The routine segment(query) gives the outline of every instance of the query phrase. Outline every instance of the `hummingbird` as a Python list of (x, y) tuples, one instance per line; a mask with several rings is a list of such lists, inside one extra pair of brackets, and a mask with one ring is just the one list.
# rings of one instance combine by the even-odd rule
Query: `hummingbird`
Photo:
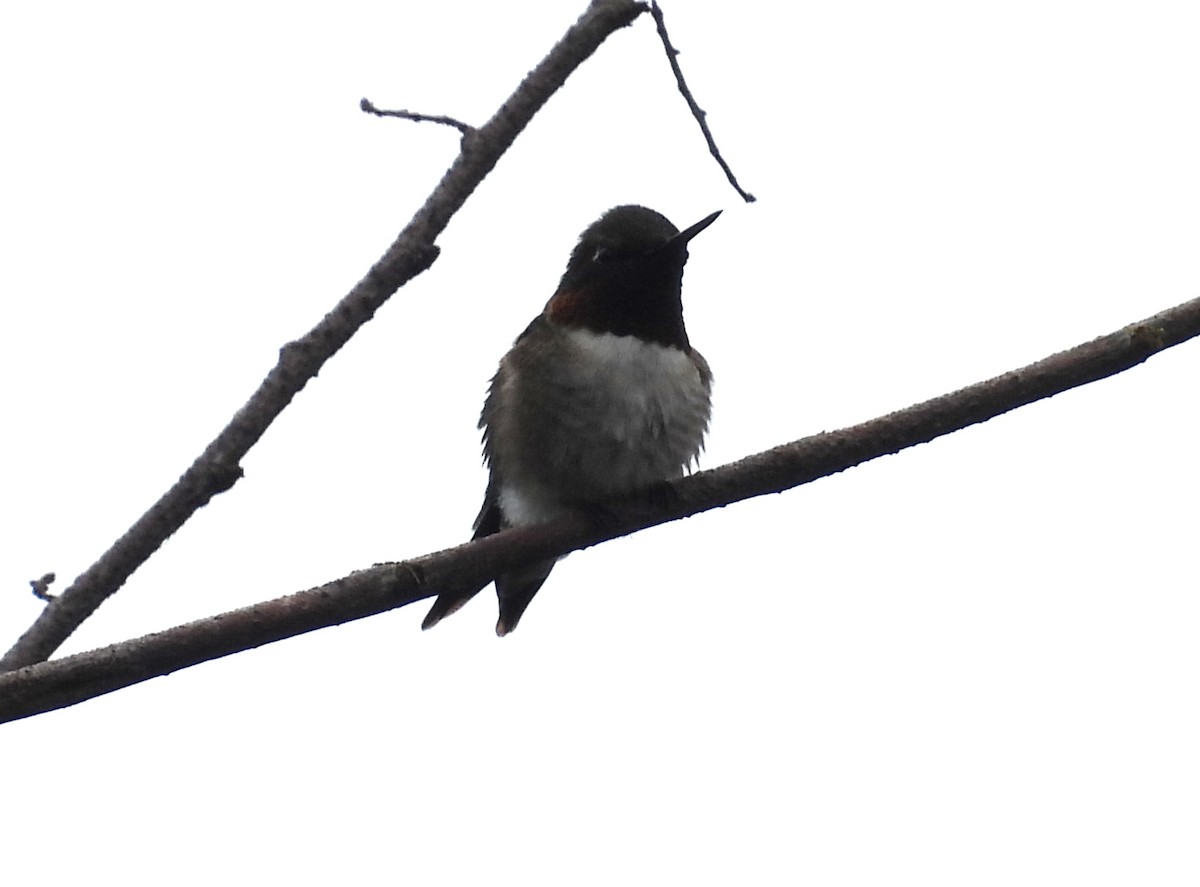
[[(513, 527), (544, 523), (683, 475), (698, 459), (709, 423), (712, 374), (705, 359), (691, 346), (682, 315), (681, 288), (689, 241), (719, 217), (719, 210), (681, 232), (661, 213), (634, 204), (613, 207), (582, 233), (554, 295), (505, 354), (489, 387), (479, 423), (489, 478), (482, 508), (475, 522), (473, 540)], [(557, 561), (549, 559), (501, 574), (494, 580), (499, 603), (498, 636), (512, 632)], [(440, 594), (422, 623), (427, 630), (463, 605), (481, 589)]]

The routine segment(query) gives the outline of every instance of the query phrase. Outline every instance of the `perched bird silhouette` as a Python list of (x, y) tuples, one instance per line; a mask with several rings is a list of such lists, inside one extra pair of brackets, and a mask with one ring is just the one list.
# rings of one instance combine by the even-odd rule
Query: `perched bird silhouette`
[[(689, 241), (718, 217), (719, 211), (681, 232), (665, 216), (639, 205), (613, 207), (583, 232), (554, 295), (507, 352), (491, 382), (480, 420), (489, 481), (473, 538), (478, 539), (511, 527), (542, 523), (681, 475), (698, 458), (709, 423), (712, 375), (704, 358), (690, 345), (683, 319), (681, 288)], [(496, 631), (502, 637), (513, 630), (555, 564), (552, 559), (501, 574), (495, 582), (500, 607)], [(439, 595), (421, 626), (427, 630), (468, 602), (480, 589)]]

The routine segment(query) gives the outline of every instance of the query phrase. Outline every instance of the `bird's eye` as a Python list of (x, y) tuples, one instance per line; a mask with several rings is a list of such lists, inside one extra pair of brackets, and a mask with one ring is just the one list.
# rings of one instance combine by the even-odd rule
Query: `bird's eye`
[(614, 258), (615, 254), (611, 248), (604, 246), (602, 246), (597, 248), (597, 249), (593, 256), (593, 261), (599, 263), (603, 263)]

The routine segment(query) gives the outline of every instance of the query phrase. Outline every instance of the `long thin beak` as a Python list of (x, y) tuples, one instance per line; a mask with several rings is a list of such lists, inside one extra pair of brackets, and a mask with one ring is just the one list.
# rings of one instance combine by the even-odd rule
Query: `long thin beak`
[(666, 247), (678, 247), (684, 245), (702, 231), (710, 225), (720, 216), (722, 211), (718, 210), (674, 236), (666, 245)]

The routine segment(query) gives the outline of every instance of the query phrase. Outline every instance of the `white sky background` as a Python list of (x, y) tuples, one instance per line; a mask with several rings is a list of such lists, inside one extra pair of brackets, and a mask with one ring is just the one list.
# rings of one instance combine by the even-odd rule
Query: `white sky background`
[[(748, 502), (577, 554), (560, 564), (513, 637), (496, 640), (491, 590), (432, 632), (419, 632), (424, 604), (221, 660), (1, 729), (6, 879), (41, 882), (306, 883), (1195, 884), (1200, 760), (1195, 393), (1200, 343), (1190, 343), (1123, 375), (783, 495)], [(670, 3), (672, 39), (727, 158), (759, 202), (746, 207), (726, 184), (677, 92), (648, 16), (610, 40), (540, 115), (449, 226), (435, 267), (403, 289), (295, 401), (244, 462), (247, 478), (196, 516), (60, 652), (85, 650), (455, 544), (468, 536), (485, 483), (474, 422), (495, 362), (552, 292), (579, 231), (612, 204), (641, 201), (683, 226), (718, 208), (726, 214), (694, 243), (683, 290), (690, 334), (717, 374), (714, 421), (704, 467), (881, 414), (1041, 358), (1200, 293), (1200, 14), (1192, 3), (745, 3)], [(0, 12), (0, 290), (3, 294), (0, 621), (5, 648), (39, 612), (26, 582), (51, 569), (65, 588), (180, 474), (261, 380), (283, 343), (305, 332), (358, 280), (433, 187), (458, 146), (454, 130), (363, 116), (358, 99), (483, 122), (586, 3), (343, 3), (319, 13), (289, 5), (19, 4)]]

